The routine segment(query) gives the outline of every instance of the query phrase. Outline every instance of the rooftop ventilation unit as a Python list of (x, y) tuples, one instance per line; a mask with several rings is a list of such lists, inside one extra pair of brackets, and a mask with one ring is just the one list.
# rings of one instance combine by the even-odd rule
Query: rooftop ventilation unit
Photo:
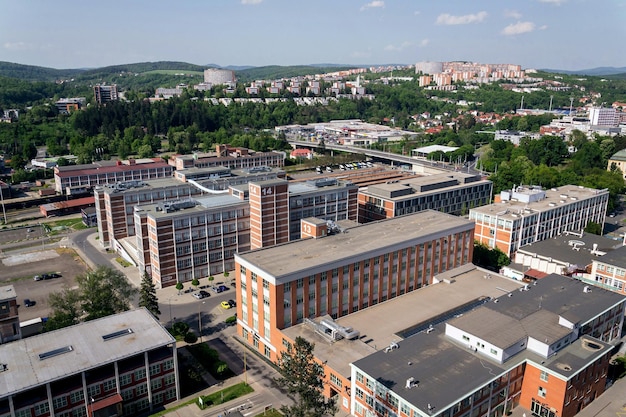
[(106, 341), (133, 333), (133, 331), (130, 327), (126, 329), (118, 331), (108, 334), (102, 336), (103, 341)]

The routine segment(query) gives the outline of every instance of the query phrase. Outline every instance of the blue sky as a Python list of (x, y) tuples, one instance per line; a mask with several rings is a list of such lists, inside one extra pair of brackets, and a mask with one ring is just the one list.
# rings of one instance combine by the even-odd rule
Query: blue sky
[(0, 61), (59, 68), (101, 67), (110, 65), (160, 60), (181, 61), (202, 65), (291, 65), (325, 63), (350, 64), (376, 64), (463, 60), (487, 63), (514, 63), (526, 68), (582, 69), (604, 66), (626, 67), (623, 42), (626, 37), (626, 0), (308, 0), (56, 0), (0, 0)]

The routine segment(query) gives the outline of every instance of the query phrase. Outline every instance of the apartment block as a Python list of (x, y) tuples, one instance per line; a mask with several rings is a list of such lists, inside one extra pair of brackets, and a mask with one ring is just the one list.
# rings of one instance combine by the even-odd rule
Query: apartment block
[(21, 334), (16, 293), (13, 285), (0, 286), (0, 344), (2, 344), (16, 340), (21, 339)]
[(587, 279), (582, 279), (585, 283), (589, 283), (595, 286), (618, 293), (622, 295), (626, 295), (626, 245), (619, 248), (604, 255), (593, 259), (590, 275)]
[(101, 104), (111, 101), (115, 101), (119, 99), (119, 95), (117, 85), (114, 84), (110, 85), (102, 85), (98, 84), (94, 86), (94, 95), (96, 103)]
[(620, 118), (617, 109), (613, 108), (599, 108), (595, 107), (590, 109), (589, 110), (589, 119), (590, 125), (595, 126), (597, 125), (602, 126), (617, 127), (619, 123)]
[(402, 180), (396, 180), (381, 184), (371, 185), (358, 191), (359, 217), (360, 223), (384, 219), (417, 212), (428, 209), (436, 210), (451, 214), (461, 215), (466, 213), (472, 208), (486, 205), (491, 201), (492, 187), (492, 182), (488, 180), (483, 180), (480, 176), (455, 172)]
[(134, 213), (133, 209), (134, 205), (152, 204), (164, 201), (172, 201), (206, 195), (221, 194), (227, 194), (231, 186), (245, 184), (251, 181), (259, 181), (284, 177), (285, 173), (281, 169), (265, 167), (257, 167), (240, 170), (233, 170), (223, 167), (211, 167), (207, 168), (190, 168), (175, 171), (175, 179), (168, 178), (145, 181), (132, 181), (122, 182), (96, 187), (94, 191), (98, 218), (99, 243), (105, 247), (113, 246), (119, 248), (115, 241), (135, 235)]
[(511, 257), (519, 247), (554, 237), (567, 232), (580, 233), (590, 221), (603, 225), (609, 196), (608, 189), (597, 190), (580, 186), (568, 185), (561, 187), (545, 190), (537, 186), (525, 187), (519, 186), (501, 193), (498, 202), (469, 210), (469, 219), (476, 222), (475, 235), (476, 240), (492, 248), (496, 247)]
[(0, 415), (13, 417), (36, 416), (107, 416), (120, 415), (129, 416), (142, 415), (166, 404), (180, 399), (176, 345), (175, 340), (146, 309), (137, 309), (6, 344), (0, 345), (0, 410)]
[(88, 189), (100, 185), (131, 181), (145, 181), (160, 178), (168, 178), (172, 176), (173, 171), (173, 167), (169, 165), (160, 158), (152, 159), (130, 159), (126, 161), (100, 161), (90, 164), (72, 165), (59, 167), (57, 165), (54, 169), (55, 190), (59, 193), (70, 194), (72, 189), (77, 188)]
[(250, 249), (250, 208), (248, 202), (227, 194), (223, 194), (138, 206), (134, 209), (135, 237), (134, 242), (128, 242), (126, 252), (132, 255), (140, 270), (150, 274), (157, 288), (161, 288), (227, 271), (234, 269), (234, 254), (239, 251), (246, 251)]
[(473, 248), (473, 223), (458, 217), (429, 210), (414, 214), (352, 227), (337, 221), (337, 229), (326, 237), (305, 239), (247, 252), (235, 253), (237, 289), (238, 333), (249, 343), (273, 361), (282, 346), (282, 330), (312, 318), (328, 315), (333, 318), (341, 317), (432, 284), (438, 274), (471, 263)]
[(164, 178), (148, 181), (127, 181), (99, 186), (94, 189), (95, 204), (100, 245), (107, 247), (116, 246), (115, 241), (135, 235), (134, 210), (135, 205), (148, 204), (171, 200), (173, 201), (202, 195), (204, 191), (192, 184), (181, 182), (171, 178)]
[(286, 153), (277, 151), (261, 152), (257, 152), (244, 148), (232, 147), (228, 145), (216, 145), (216, 152), (206, 153), (199, 153), (191, 155), (173, 155), (168, 162), (178, 170), (195, 167), (201, 168), (221, 166), (233, 169), (238, 169), (258, 167), (283, 167)]
[[(392, 342), (387, 346), (351, 364), (350, 410), (354, 416), (378, 415), (459, 417), (469, 415), (503, 416), (519, 405), (539, 416), (573, 416), (604, 392), (612, 345), (620, 338), (624, 317), (625, 298), (605, 290), (589, 291), (587, 286), (575, 280), (557, 275), (550, 275), (537, 283), (489, 300), (481, 306), (463, 314), (457, 314), (441, 324), (434, 320), (412, 336)], [(344, 349), (359, 342), (354, 340), (344, 343)]]

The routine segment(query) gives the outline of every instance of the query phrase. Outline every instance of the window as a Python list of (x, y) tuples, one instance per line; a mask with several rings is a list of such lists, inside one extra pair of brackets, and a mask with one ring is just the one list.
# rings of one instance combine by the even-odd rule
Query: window
[(153, 376), (160, 373), (160, 364), (151, 364), (149, 368), (150, 374), (150, 376)]
[(116, 384), (115, 379), (110, 379), (103, 382), (103, 389), (105, 392), (109, 391), (117, 389), (116, 388)]
[(138, 396), (147, 393), (147, 384), (145, 383), (143, 383), (136, 386), (136, 395)]
[(540, 386), (538, 389), (538, 396), (545, 398), (547, 394), (547, 393), (546, 389)]
[(157, 390), (161, 388), (163, 380), (160, 378), (155, 379), (151, 380), (151, 389), (153, 390)]
[(469, 341), (470, 339), (468, 336), (464, 335), (463, 334), (462, 339), (465, 341)]
[(31, 411), (30, 407), (15, 412), (16, 417), (31, 417)]
[(167, 374), (163, 379), (164, 383), (166, 386), (171, 385), (175, 383), (175, 374)]
[(65, 395), (62, 396), (53, 398), (53, 406), (55, 410), (66, 407), (68, 403), (67, 400), (67, 396)]
[(271, 358), (271, 350), (269, 346), (265, 346), (264, 350), (264, 354), (267, 358)]
[(70, 393), (70, 402), (74, 404), (75, 403), (82, 402), (84, 399), (84, 392), (81, 388), (80, 390), (74, 391)]
[(44, 414), (49, 413), (50, 410), (48, 401), (46, 401), (41, 403), (37, 404), (33, 407), (35, 415), (38, 416)]
[(356, 387), (356, 392), (355, 390), (356, 395), (359, 399), (363, 399), (364, 397), (364, 393), (360, 388)]
[(125, 401), (127, 401), (133, 398), (134, 394), (133, 389), (131, 388), (129, 389), (123, 390), (121, 393), (122, 399)]
[(361, 383), (362, 385), (364, 378), (363, 374), (357, 371), (356, 374), (356, 378), (357, 382)]
[(492, 348), (491, 347), (490, 352), (491, 354), (496, 355), (497, 355), (497, 350)]
[(545, 371), (541, 371), (540, 376), (540, 380), (546, 382), (548, 382), (548, 373)]
[(163, 371), (167, 371), (173, 369), (174, 367), (174, 361), (172, 360), (165, 360), (167, 361), (163, 362)]
[(128, 385), (132, 382), (131, 375), (132, 374), (124, 374), (120, 376), (120, 386), (124, 386)]
[(146, 378), (146, 372), (145, 368), (141, 368), (137, 370), (136, 369), (134, 377), (135, 381), (138, 381)]
[(342, 381), (337, 376), (332, 373), (330, 375), (330, 379), (333, 384), (340, 388), (342, 388)]
[(98, 395), (101, 393), (101, 389), (100, 384), (95, 384), (87, 387), (87, 392), (89, 397), (93, 397)]

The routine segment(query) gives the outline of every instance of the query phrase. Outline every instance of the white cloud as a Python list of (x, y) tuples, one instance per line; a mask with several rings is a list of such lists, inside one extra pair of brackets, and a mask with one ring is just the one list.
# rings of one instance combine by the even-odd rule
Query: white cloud
[(566, 3), (567, 0), (538, 0), (543, 3), (553, 4), (557, 6), (559, 6), (562, 4)]
[(445, 13), (438, 16), (435, 24), (444, 25), (459, 25), (464, 24), (479, 23), (483, 21), (488, 15), (486, 11), (482, 11), (474, 14), (456, 16)]
[(383, 8), (386, 6), (385, 5), (384, 1), (379, 0), (375, 0), (362, 6), (360, 9), (362, 11), (372, 8)]
[(407, 41), (405, 41), (398, 45), (387, 45), (384, 49), (387, 51), (401, 51), (406, 48), (412, 45), (414, 43)]
[(33, 45), (29, 43), (21, 42), (5, 42), (3, 45), (4, 48), (10, 50), (26, 50), (33, 49)]
[(264, 0), (241, 0), (241, 4), (246, 5), (254, 5), (259, 4)]
[(522, 17), (522, 14), (519, 12), (515, 10), (505, 10), (504, 12), (504, 16), (508, 18), (519, 19)]
[(534, 23), (530, 22), (516, 22), (518, 23), (511, 24), (507, 26), (503, 29), (501, 33), (505, 35), (517, 35), (534, 31), (536, 27)]
[(426, 38), (424, 39), (419, 42), (419, 46), (422, 47), (423, 47), (427, 46), (430, 42), (430, 40)]

